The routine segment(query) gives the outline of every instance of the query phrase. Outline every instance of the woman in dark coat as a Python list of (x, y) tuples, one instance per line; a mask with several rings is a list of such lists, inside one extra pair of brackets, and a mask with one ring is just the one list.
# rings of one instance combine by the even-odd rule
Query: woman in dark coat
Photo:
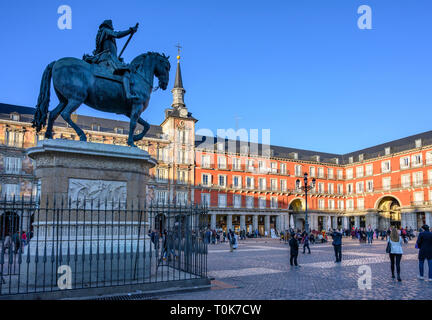
[(424, 280), (424, 263), (426, 259), (428, 261), (429, 273), (427, 281), (432, 281), (432, 232), (430, 232), (428, 225), (424, 225), (422, 228), (424, 231), (419, 234), (417, 241), (416, 246), (419, 250), (419, 273), (420, 271), (419, 279)]

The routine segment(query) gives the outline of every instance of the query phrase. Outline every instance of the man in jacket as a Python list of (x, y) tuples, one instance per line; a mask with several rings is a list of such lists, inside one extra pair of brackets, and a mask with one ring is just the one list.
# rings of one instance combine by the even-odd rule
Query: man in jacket
[(431, 233), (428, 224), (421, 227), (424, 231), (419, 234), (416, 245), (419, 250), (419, 273), (420, 271), (419, 279), (424, 279), (424, 263), (426, 259), (428, 262), (429, 272), (427, 281), (432, 281), (432, 231)]
[(290, 248), (290, 265), (293, 266), (295, 265), (297, 268), (298, 264), (297, 261), (299, 245), (298, 241), (298, 237), (297, 234), (294, 233), (289, 242)]
[(303, 253), (304, 255), (307, 247), (308, 251), (308, 254), (311, 254), (311, 251), (309, 245), (309, 237), (308, 233), (305, 232), (303, 238)]
[(336, 229), (332, 234), (334, 250), (336, 259), (335, 263), (337, 263), (341, 262), (342, 256), (342, 235), (338, 229)]

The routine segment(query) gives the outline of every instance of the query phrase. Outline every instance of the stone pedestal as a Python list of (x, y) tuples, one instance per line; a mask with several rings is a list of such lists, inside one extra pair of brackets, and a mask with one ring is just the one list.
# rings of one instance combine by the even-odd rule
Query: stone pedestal
[[(35, 176), (40, 182), (40, 207), (34, 217), (33, 228), (34, 237), (25, 250), (23, 259), (30, 262), (23, 265), (21, 272), (37, 280), (35, 284), (36, 288), (46, 285), (38, 281), (42, 279), (41, 271), (44, 279), (58, 279), (57, 267), (64, 265), (71, 267), (74, 281), (90, 284), (101, 280), (102, 271), (105, 275), (107, 261), (117, 262), (109, 265), (110, 276), (103, 276), (106, 281), (120, 280), (119, 275), (130, 281), (137, 274), (151, 274), (150, 265), (145, 263), (152, 248), (148, 234), (150, 218), (143, 209), (146, 201), (146, 188), (149, 176), (149, 169), (157, 163), (148, 153), (140, 149), (121, 146), (65, 140), (43, 140), (35, 147), (27, 150), (28, 156), (35, 161)], [(55, 269), (51, 264), (55, 260)]]

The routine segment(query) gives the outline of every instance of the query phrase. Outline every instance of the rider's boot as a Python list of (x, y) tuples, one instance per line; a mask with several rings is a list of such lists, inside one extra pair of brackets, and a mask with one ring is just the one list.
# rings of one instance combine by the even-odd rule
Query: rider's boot
[(131, 93), (130, 82), (130, 76), (129, 74), (125, 74), (123, 78), (123, 84), (126, 95), (126, 99), (129, 100), (137, 99), (140, 98), (136, 95)]

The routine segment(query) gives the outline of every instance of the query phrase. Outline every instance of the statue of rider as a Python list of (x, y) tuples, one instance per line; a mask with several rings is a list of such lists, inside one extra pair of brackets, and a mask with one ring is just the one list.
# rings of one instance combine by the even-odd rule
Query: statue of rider
[(125, 31), (114, 31), (112, 20), (105, 20), (100, 26), (96, 38), (96, 48), (93, 52), (93, 56), (84, 55), (84, 60), (91, 63), (98, 63), (106, 62), (107, 66), (112, 68), (114, 74), (123, 75), (123, 84), (127, 99), (134, 99), (139, 97), (131, 93), (130, 76), (131, 71), (129, 65), (124, 63), (117, 55), (117, 49), (116, 40), (124, 37), (137, 31), (138, 25), (132, 27)]

